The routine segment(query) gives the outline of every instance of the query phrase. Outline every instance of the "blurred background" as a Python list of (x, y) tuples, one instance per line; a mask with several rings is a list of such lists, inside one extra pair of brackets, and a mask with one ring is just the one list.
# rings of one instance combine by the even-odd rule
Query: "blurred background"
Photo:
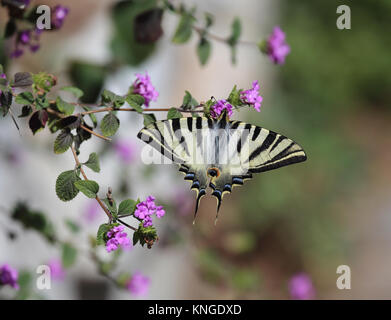
[[(159, 95), (158, 101), (151, 103), (151, 107), (180, 106), (186, 89), (201, 102), (213, 97), (225, 99), (234, 84), (242, 88), (249, 88), (253, 80), (259, 79), (263, 101), (260, 114), (250, 110), (236, 112), (233, 118), (250, 122), (283, 134), (298, 142), (306, 151), (309, 160), (303, 163), (260, 174), (224, 199), (217, 226), (214, 225), (215, 199), (204, 196), (195, 226), (193, 224), (194, 194), (175, 166), (141, 164), (140, 153), (143, 143), (135, 137), (142, 126), (142, 119), (133, 113), (120, 112), (121, 128), (111, 144), (93, 138), (82, 146), (81, 159), (85, 161), (89, 153), (95, 151), (101, 155), (101, 174), (89, 174), (103, 186), (111, 186), (116, 196), (145, 199), (151, 193), (166, 209), (166, 216), (156, 225), (160, 239), (151, 250), (138, 246), (120, 257), (116, 268), (132, 273), (138, 270), (150, 278), (149, 294), (143, 298), (158, 299), (291, 299), (291, 279), (300, 273), (308, 277), (315, 299), (387, 299), (391, 297), (391, 175), (389, 168), (391, 158), (391, 62), (390, 58), (391, 2), (386, 0), (370, 1), (302, 1), (216, 0), (182, 1), (188, 6), (197, 5), (196, 17), (203, 23), (203, 12), (214, 14), (213, 34), (229, 37), (231, 20), (239, 16), (242, 21), (242, 39), (257, 42), (265, 38), (277, 24), (285, 31), (291, 52), (283, 66), (274, 65), (253, 45), (239, 45), (236, 65), (231, 64), (230, 49), (224, 43), (213, 42), (211, 58), (205, 66), (200, 66), (195, 48), (200, 38), (196, 34), (183, 46), (171, 42), (179, 18), (174, 14), (164, 12), (162, 23), (163, 35), (155, 44), (141, 45), (134, 41), (132, 19), (143, 10), (136, 6), (119, 7), (116, 1), (102, 0), (32, 1), (33, 4), (66, 5), (71, 10), (61, 30), (41, 36), (41, 50), (33, 54), (28, 53), (17, 59), (8, 60), (10, 40), (0, 40), (0, 61), (9, 75), (19, 71), (46, 71), (58, 77), (59, 86), (76, 84), (89, 93), (85, 98), (93, 103), (103, 87), (120, 94), (126, 93), (137, 72), (148, 72)], [(105, 299), (131, 299), (136, 298), (115, 286), (96, 271), (96, 267), (82, 250), (88, 248), (88, 235), (95, 235), (98, 226), (106, 221), (104, 214), (81, 195), (67, 204), (56, 198), (54, 185), (58, 174), (74, 167), (72, 154), (54, 155), (51, 148), (55, 137), (46, 130), (33, 137), (24, 119), (18, 119), (21, 129), (20, 135), (8, 117), (0, 125), (0, 228), (0, 264), (6, 262), (21, 270), (28, 270), (34, 282), (36, 266), (61, 257), (59, 251), (36, 233), (12, 222), (7, 214), (18, 201), (25, 201), (33, 209), (44, 212), (61, 236), (81, 247), (76, 265), (67, 270), (64, 280), (53, 283), (52, 290), (37, 293), (27, 298), (66, 299), (100, 298)], [(351, 30), (340, 30), (336, 27), (337, 7), (342, 4), (350, 5), (352, 21)], [(351, 270), (351, 290), (339, 290), (336, 285), (338, 265), (348, 265)], [(68, 219), (76, 220), (81, 229), (77, 234), (72, 233), (64, 222)], [(0, 6), (0, 30), (2, 35), (7, 19), (7, 10)], [(126, 145), (126, 158), (119, 151), (118, 145)], [(158, 119), (165, 119), (165, 113), (156, 113)], [(11, 292), (2, 292), (2, 297), (11, 297)]]

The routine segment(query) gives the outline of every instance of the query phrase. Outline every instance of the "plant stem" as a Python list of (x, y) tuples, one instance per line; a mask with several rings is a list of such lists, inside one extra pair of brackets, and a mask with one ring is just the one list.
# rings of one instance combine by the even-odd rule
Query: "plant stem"
[(91, 130), (85, 126), (84, 125), (80, 125), (80, 127), (84, 130), (97, 137), (107, 141), (111, 141), (111, 139), (102, 135), (99, 134)]
[[(82, 167), (78, 157), (75, 149), (73, 145), (72, 144), (71, 148), (76, 165), (80, 168), (80, 171), (85, 180), (88, 181), (88, 179)], [(97, 195), (95, 199), (97, 201), (108, 217), (111, 222), (113, 219), (112, 215), (104, 204), (99, 198)]]

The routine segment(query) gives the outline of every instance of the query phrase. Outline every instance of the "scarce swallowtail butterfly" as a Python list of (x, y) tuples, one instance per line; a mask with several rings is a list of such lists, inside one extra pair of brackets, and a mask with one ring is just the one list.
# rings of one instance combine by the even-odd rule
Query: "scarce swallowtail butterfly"
[(201, 198), (205, 195), (208, 185), (212, 190), (212, 194), (217, 200), (217, 215), (220, 208), (223, 197), (226, 193), (231, 193), (234, 186), (241, 185), (254, 174), (301, 162), (306, 160), (306, 155), (303, 149), (296, 143), (287, 137), (264, 128), (239, 121), (230, 121), (224, 111), (219, 118), (197, 117), (177, 118), (168, 120), (158, 121), (143, 128), (138, 134), (138, 138), (150, 145), (165, 157), (180, 166), (179, 171), (185, 175), (184, 179), (192, 182), (191, 189), (197, 191), (196, 204), (194, 218), (195, 219)]

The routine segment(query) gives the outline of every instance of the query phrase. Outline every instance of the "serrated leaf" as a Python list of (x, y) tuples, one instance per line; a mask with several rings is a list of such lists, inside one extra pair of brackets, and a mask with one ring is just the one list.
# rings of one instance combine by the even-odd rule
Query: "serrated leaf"
[(110, 103), (114, 105), (115, 107), (119, 107), (123, 105), (126, 99), (110, 91), (105, 89), (102, 94), (102, 101), (105, 103)]
[(88, 160), (83, 164), (95, 172), (100, 172), (100, 168), (99, 159), (98, 155), (95, 152), (90, 154)]
[(33, 94), (30, 92), (23, 92), (19, 94), (18, 94), (15, 99), (15, 102), (22, 105), (29, 105), (33, 104), (34, 100)]
[(110, 224), (104, 223), (106, 224), (101, 224), (98, 229), (96, 240), (98, 245), (102, 245), (105, 244), (105, 235), (112, 227), (112, 225)]
[(241, 93), (240, 95), (241, 90), (238, 90), (236, 84), (231, 91), (228, 98), (228, 102), (235, 107), (237, 107), (243, 105), (243, 103), (241, 99)]
[(170, 108), (167, 115), (167, 119), (182, 118), (182, 116), (181, 112), (180, 112), (175, 108)]
[(114, 135), (117, 131), (119, 127), (120, 123), (119, 119), (118, 119), (114, 113), (110, 112), (106, 115), (105, 115), (101, 122), (100, 127), (101, 130), (104, 136), (109, 137)]
[(68, 268), (72, 266), (75, 263), (77, 255), (77, 251), (72, 245), (68, 243), (64, 243), (62, 247), (62, 264), (64, 268)]
[(72, 86), (64, 86), (66, 87), (62, 87), (60, 90), (69, 92), (73, 94), (77, 99), (81, 98), (84, 94), (84, 92), (80, 89), (76, 87)]
[(210, 56), (211, 50), (211, 44), (207, 39), (203, 38), (202, 38), (199, 43), (197, 47), (197, 54), (201, 65), (205, 65), (207, 62)]
[(79, 180), (74, 182), (75, 187), (80, 191), (86, 196), (91, 199), (96, 198), (97, 194), (99, 190), (99, 185), (95, 181), (89, 180)]
[(143, 114), (144, 120), (144, 126), (147, 126), (155, 122), (156, 122), (156, 118), (154, 114)]
[(198, 101), (195, 99), (193, 97), (190, 92), (186, 90), (185, 92), (185, 96), (184, 96), (182, 104), (182, 108), (186, 109), (190, 109), (191, 108), (199, 105)]
[(172, 42), (176, 43), (177, 44), (182, 44), (186, 42), (191, 38), (192, 32), (192, 27), (195, 20), (192, 14), (188, 13), (184, 13), (181, 17), (172, 40)]
[(132, 214), (135, 210), (137, 203), (137, 201), (130, 199), (128, 199), (123, 201), (119, 204), (118, 211), (118, 215), (121, 215)]
[(15, 74), (14, 79), (13, 87), (21, 87), (30, 86), (33, 84), (33, 80), (31, 74), (28, 72), (19, 72)]
[(36, 110), (41, 110), (49, 107), (50, 105), (50, 104), (49, 100), (45, 97), (37, 97), (35, 100), (35, 104)]
[(137, 111), (137, 112), (142, 113), (143, 111), (142, 105), (145, 103), (145, 98), (140, 95), (134, 94), (130, 94), (126, 96), (126, 101), (131, 107)]
[(56, 181), (56, 193), (59, 199), (66, 202), (71, 200), (76, 197), (79, 192), (79, 191), (74, 184), (76, 181), (80, 181), (81, 180), (79, 176), (77, 174), (75, 170), (70, 170), (64, 172), (59, 175)]
[(62, 97), (58, 97), (57, 96), (56, 103), (58, 110), (68, 116), (72, 115), (75, 109), (75, 107), (74, 105), (67, 102), (62, 99), (60, 98)]
[(59, 154), (63, 153), (67, 151), (71, 145), (73, 141), (73, 136), (70, 131), (69, 129), (67, 130), (62, 130), (60, 134), (57, 137), (54, 143), (54, 153)]

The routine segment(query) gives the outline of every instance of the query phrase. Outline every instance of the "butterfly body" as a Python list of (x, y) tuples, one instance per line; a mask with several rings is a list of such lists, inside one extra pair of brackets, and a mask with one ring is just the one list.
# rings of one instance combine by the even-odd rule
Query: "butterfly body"
[(196, 215), (201, 198), (205, 195), (208, 187), (212, 188), (212, 194), (217, 200), (217, 211), (219, 210), (224, 194), (231, 193), (234, 186), (243, 185), (244, 181), (251, 179), (253, 174), (274, 169), (291, 164), (301, 162), (306, 160), (305, 152), (298, 144), (282, 135), (258, 126), (239, 121), (229, 121), (224, 115), (217, 119), (202, 117), (192, 117), (158, 121), (144, 128), (139, 132), (138, 137), (145, 142), (150, 145), (171, 161), (180, 165), (179, 171), (185, 175), (185, 180), (192, 181), (191, 189), (196, 191), (197, 195), (195, 214)]

